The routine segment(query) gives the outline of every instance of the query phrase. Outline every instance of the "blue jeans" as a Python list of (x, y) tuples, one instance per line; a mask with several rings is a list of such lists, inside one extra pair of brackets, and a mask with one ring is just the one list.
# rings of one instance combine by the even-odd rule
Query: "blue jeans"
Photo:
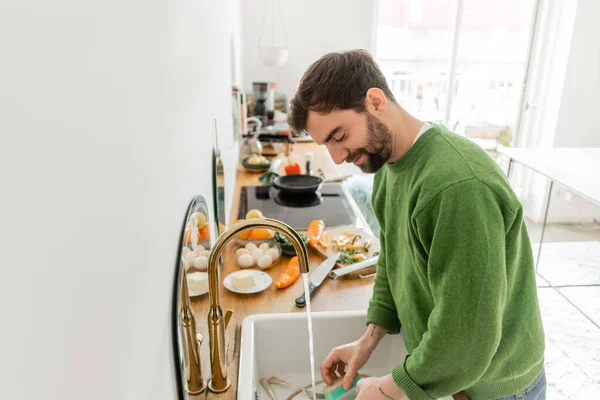
[(542, 371), (529, 386), (524, 389), (518, 393), (512, 396), (505, 397), (498, 400), (546, 400), (546, 378), (544, 368)]

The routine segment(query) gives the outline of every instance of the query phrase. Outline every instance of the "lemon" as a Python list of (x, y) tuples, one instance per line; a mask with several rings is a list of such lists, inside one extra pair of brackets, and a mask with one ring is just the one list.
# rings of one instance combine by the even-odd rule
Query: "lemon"
[(246, 219), (261, 218), (263, 217), (263, 215), (261, 211), (256, 209), (253, 209), (249, 211), (248, 212), (246, 215)]
[(197, 226), (200, 227), (204, 225), (207, 221), (206, 216), (201, 212), (197, 212), (195, 213), (197, 221)]

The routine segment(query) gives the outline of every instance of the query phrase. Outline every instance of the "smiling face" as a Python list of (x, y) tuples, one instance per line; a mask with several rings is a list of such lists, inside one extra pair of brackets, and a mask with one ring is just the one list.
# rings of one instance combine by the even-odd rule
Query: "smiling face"
[(325, 145), (336, 163), (352, 162), (365, 172), (372, 173), (378, 170), (393, 157), (394, 147), (397, 137), (395, 98), (388, 86), (386, 79), (370, 54), (363, 50), (354, 50), (346, 52), (327, 54), (311, 65), (302, 77), (296, 94), (291, 102), (288, 122), (294, 133), (307, 131), (318, 144)]
[(326, 146), (333, 160), (337, 165), (346, 162), (355, 163), (363, 172), (370, 173), (376, 172), (391, 158), (393, 141), (391, 133), (385, 124), (368, 112), (357, 112), (353, 110), (335, 110), (327, 114), (322, 114), (309, 110), (306, 129), (316, 143)]

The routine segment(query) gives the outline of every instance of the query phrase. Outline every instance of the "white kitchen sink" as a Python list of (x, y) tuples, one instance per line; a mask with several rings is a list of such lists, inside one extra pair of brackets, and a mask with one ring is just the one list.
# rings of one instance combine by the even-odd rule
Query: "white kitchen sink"
[[(302, 386), (311, 383), (307, 320), (306, 313), (288, 314), (269, 314), (248, 316), (243, 322), (237, 399), (242, 400), (255, 400), (255, 389), (258, 394), (258, 399), (270, 399), (259, 383), (261, 377), (276, 377)], [(366, 311), (355, 312), (323, 312), (313, 313), (313, 328), (314, 336), (316, 381), (320, 380), (319, 366), (332, 348), (358, 339), (365, 331)], [(364, 368), (359, 372), (372, 376), (380, 376), (390, 373), (393, 367), (404, 360), (407, 352), (401, 335), (386, 335), (377, 348)], [(272, 385), (278, 399), (286, 399), (295, 390), (285, 387)], [(301, 394), (295, 399), (307, 399), (307, 395)]]

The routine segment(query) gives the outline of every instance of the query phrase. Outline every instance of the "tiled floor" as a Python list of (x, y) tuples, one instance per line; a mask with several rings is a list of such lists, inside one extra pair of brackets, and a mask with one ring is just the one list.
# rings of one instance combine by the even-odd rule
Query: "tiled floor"
[(538, 288), (543, 287), (549, 287), (551, 286), (550, 283), (541, 276), (538, 274), (536, 277), (537, 284)]
[(539, 288), (539, 298), (541, 306), (546, 336), (546, 369), (548, 385), (547, 400), (558, 400), (571, 399), (575, 400), (600, 399), (600, 329), (594, 325), (553, 288)]
[(574, 242), (544, 243), (538, 269), (538, 287), (539, 299), (543, 317), (546, 336), (546, 369), (548, 384), (547, 400), (593, 400), (600, 399), (600, 241), (593, 241)]
[(578, 308), (590, 318), (600, 327), (600, 286), (594, 286), (592, 287), (580, 287), (560, 288), (559, 291), (573, 303)]
[[(549, 223), (546, 228), (544, 236), (544, 242), (570, 242), (593, 241), (600, 241), (600, 223), (563, 224), (555, 223)], [(542, 224), (526, 219), (527, 228), (532, 242), (539, 242), (541, 236)]]
[(600, 241), (588, 241), (584, 242), (570, 242), (544, 243), (543, 245), (537, 272), (547, 281), (554, 286), (575, 285), (600, 285)]

